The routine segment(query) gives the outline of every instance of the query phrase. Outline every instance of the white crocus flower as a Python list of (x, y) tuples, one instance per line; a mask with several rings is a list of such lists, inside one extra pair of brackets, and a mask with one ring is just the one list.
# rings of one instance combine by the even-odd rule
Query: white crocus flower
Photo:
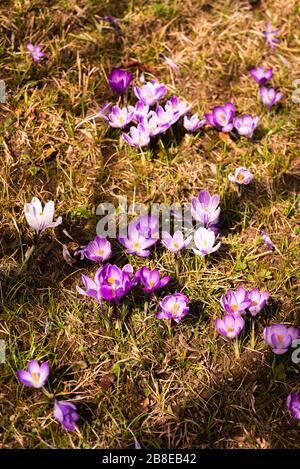
[(205, 256), (215, 251), (219, 248), (221, 244), (220, 242), (214, 246), (216, 239), (215, 233), (214, 232), (203, 227), (201, 227), (195, 232), (194, 237), (194, 241), (197, 249), (193, 248), (194, 253), (198, 255)]
[(37, 197), (34, 197), (30, 203), (25, 203), (24, 210), (26, 219), (30, 227), (35, 230), (37, 234), (41, 234), (44, 230), (48, 228), (52, 228), (56, 227), (62, 223), (62, 218), (58, 217), (56, 221), (53, 221), (54, 213), (54, 202), (50, 201), (46, 203), (44, 208), (44, 210), (40, 201)]

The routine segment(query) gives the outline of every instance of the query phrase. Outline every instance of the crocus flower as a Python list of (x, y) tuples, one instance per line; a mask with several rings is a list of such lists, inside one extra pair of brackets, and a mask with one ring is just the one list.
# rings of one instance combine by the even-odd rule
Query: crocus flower
[(16, 374), (18, 379), (24, 386), (29, 387), (40, 388), (44, 386), (48, 378), (50, 370), (47, 362), (43, 362), (40, 366), (36, 360), (30, 360), (27, 367), (27, 370), (19, 370)]
[(156, 243), (157, 239), (149, 238), (144, 237), (139, 231), (136, 227), (135, 222), (130, 222), (128, 226), (128, 237), (122, 237), (122, 236), (118, 238), (120, 243), (125, 247), (128, 254), (135, 254), (141, 257), (148, 257), (150, 253), (149, 247)]
[(138, 99), (140, 100), (146, 105), (152, 106), (167, 93), (167, 89), (165, 85), (159, 83), (154, 80), (153, 81), (147, 82), (140, 88), (136, 86), (134, 86), (134, 91)]
[(244, 313), (246, 309), (250, 307), (252, 302), (249, 298), (249, 294), (246, 289), (242, 285), (235, 291), (228, 288), (227, 295), (222, 295), (220, 302), (223, 308), (227, 313), (235, 315), (240, 315)]
[(36, 62), (41, 62), (39, 61), (43, 58), (45, 54), (43, 53), (41, 49), (43, 47), (40, 45), (36, 45), (35, 47), (32, 43), (28, 43), (27, 45), (27, 49), (30, 57)]
[(288, 349), (292, 344), (294, 340), (298, 338), (299, 332), (297, 328), (293, 327), (288, 327), (283, 324), (276, 324), (269, 327), (266, 327), (263, 332), (264, 338), (275, 354), (280, 355), (286, 353)]
[(172, 277), (168, 276), (160, 277), (160, 272), (156, 269), (151, 271), (146, 267), (144, 266), (136, 272), (135, 279), (139, 280), (143, 287), (143, 291), (148, 294), (153, 292), (158, 289), (162, 288), (169, 283)]
[(130, 105), (128, 108), (129, 111), (134, 113), (134, 117), (137, 122), (143, 122), (143, 120), (147, 118), (149, 114), (149, 105), (145, 105), (142, 101), (138, 101), (134, 107)]
[(54, 416), (62, 425), (65, 430), (70, 431), (74, 431), (76, 427), (75, 428), (75, 423), (79, 418), (79, 416), (76, 411), (76, 407), (73, 403), (61, 400), (62, 401), (59, 401), (55, 400), (54, 405)]
[(146, 146), (150, 143), (150, 131), (149, 127), (144, 126), (142, 123), (139, 123), (137, 127), (131, 126), (128, 134), (123, 133), (122, 138), (130, 145), (134, 147), (138, 147), (140, 148)]
[(132, 278), (133, 269), (129, 264), (125, 265), (122, 270), (117, 265), (106, 264), (102, 269), (99, 275), (100, 292), (102, 297), (107, 301), (112, 301), (117, 302), (133, 288), (137, 281), (136, 279)]
[(259, 289), (255, 288), (248, 292), (248, 297), (251, 301), (251, 305), (248, 308), (249, 311), (254, 318), (262, 309), (263, 309), (267, 302), (269, 298), (269, 294), (267, 290), (260, 292)]
[(94, 276), (94, 280), (93, 280), (89, 277), (85, 275), (82, 275), (82, 281), (85, 287), (85, 290), (78, 286), (76, 288), (78, 293), (82, 295), (91, 297), (97, 300), (101, 307), (102, 301), (102, 295), (100, 289), (101, 285), (100, 278), (101, 280), (100, 275), (102, 271), (103, 267), (100, 267), (96, 272)]
[(163, 57), (169, 66), (175, 73), (179, 72), (179, 66), (171, 59), (163, 54), (162, 55)]
[(83, 252), (84, 257), (90, 260), (97, 262), (103, 262), (107, 260), (111, 257), (112, 253), (111, 243), (106, 239), (102, 237), (98, 236), (96, 236), (96, 238), (90, 242), (89, 243), (84, 249)]
[(265, 71), (263, 67), (260, 66), (256, 68), (258, 69), (251, 69), (250, 72), (251, 75), (258, 84), (260, 86), (264, 84), (272, 78), (273, 73), (273, 69), (271, 68), (270, 68)]
[(252, 180), (254, 176), (252, 174), (247, 168), (244, 167), (240, 167), (235, 170), (234, 176), (231, 172), (228, 177), (230, 181), (236, 183), (240, 185), (248, 185)]
[(194, 236), (194, 241), (197, 249), (193, 248), (194, 253), (203, 257), (215, 251), (219, 248), (221, 244), (220, 242), (215, 245), (214, 245), (216, 241), (216, 236), (214, 232), (214, 231), (207, 229), (203, 227), (200, 227), (195, 231)]
[(143, 215), (137, 218), (134, 222), (136, 228), (142, 236), (146, 237), (147, 238), (158, 238), (159, 236), (159, 221), (158, 217), (150, 214), (146, 215)]
[(244, 327), (244, 321), (242, 317), (240, 315), (226, 314), (223, 319), (218, 318), (215, 321), (216, 328), (219, 333), (223, 336), (230, 339), (233, 339), (238, 336), (243, 329)]
[(171, 110), (175, 113), (179, 113), (178, 114), (179, 117), (183, 116), (190, 110), (191, 106), (191, 105), (186, 102), (188, 101), (183, 100), (179, 100), (177, 96), (172, 96), (168, 102), (165, 105), (166, 112), (167, 110)]
[(164, 109), (162, 106), (158, 106), (156, 110), (156, 113), (161, 122), (161, 124), (168, 124), (169, 127), (175, 123), (176, 122), (177, 122), (180, 117), (180, 112), (174, 108), (170, 107), (172, 106), (167, 107), (167, 104)]
[(239, 134), (239, 135), (244, 136), (250, 139), (253, 135), (255, 129), (256, 129), (259, 119), (257, 116), (252, 117), (249, 115), (245, 115), (241, 117), (239, 117), (234, 119), (233, 124)]
[(199, 121), (198, 113), (196, 113), (190, 117), (184, 116), (184, 120), (183, 125), (186, 130), (190, 132), (195, 132), (205, 125), (206, 123), (206, 119), (200, 120)]
[(271, 107), (279, 102), (282, 97), (283, 93), (280, 91), (276, 93), (274, 89), (272, 88), (269, 89), (263, 86), (262, 86), (259, 91), (261, 100), (264, 105), (270, 110)]
[(226, 133), (231, 131), (233, 128), (233, 120), (235, 112), (235, 107), (232, 102), (228, 102), (223, 106), (217, 106), (213, 108), (212, 112), (204, 115), (209, 124), (213, 126), (220, 127), (222, 131)]
[(173, 236), (171, 236), (168, 232), (164, 231), (162, 233), (162, 244), (170, 251), (176, 255), (183, 249), (187, 247), (190, 243), (192, 239), (192, 235), (191, 235), (185, 239), (184, 238), (183, 233), (179, 230), (175, 232)]
[(291, 414), (294, 419), (298, 420), (298, 424), (300, 425), (300, 403), (298, 394), (295, 392), (293, 392), (289, 394), (286, 401), (286, 404)]
[(191, 209), (191, 213), (193, 217), (196, 221), (200, 222), (203, 227), (207, 228), (211, 228), (217, 224), (219, 220), (220, 210), (219, 204), (220, 200), (220, 195), (214, 195), (212, 197), (208, 191), (204, 190), (199, 193), (198, 196), (192, 199)]
[(128, 87), (129, 85), (132, 80), (133, 76), (131, 72), (125, 72), (127, 71), (121, 69), (113, 68), (108, 78), (109, 84), (112, 89), (119, 94), (122, 95)]
[(127, 124), (131, 122), (134, 117), (134, 112), (130, 111), (126, 108), (121, 109), (118, 105), (114, 105), (111, 112), (108, 116), (108, 123), (111, 127), (116, 128), (122, 128), (126, 127)]
[(268, 20), (267, 26), (265, 31), (263, 31), (263, 35), (264, 35), (266, 39), (266, 42), (273, 50), (275, 46), (279, 41), (280, 40), (276, 37), (280, 31), (280, 28), (274, 30), (273, 31), (270, 23)]
[(274, 244), (270, 238), (266, 233), (264, 229), (260, 230), (260, 234), (264, 243), (268, 248), (269, 250), (273, 251), (275, 249), (275, 245)]
[(62, 218), (58, 216), (57, 221), (53, 222), (54, 210), (54, 202), (50, 201), (46, 203), (44, 209), (43, 209), (40, 201), (37, 197), (33, 197), (31, 203), (25, 203), (24, 210), (26, 219), (30, 227), (35, 230), (37, 234), (41, 234), (44, 230), (48, 228), (52, 228), (56, 227), (62, 223)]
[(148, 119), (147, 120), (145, 119), (142, 121), (145, 128), (149, 130), (150, 134), (151, 137), (156, 136), (164, 132), (170, 127), (171, 123), (162, 121), (158, 116), (156, 112), (152, 111)]
[(178, 324), (188, 313), (189, 309), (188, 304), (189, 300), (187, 296), (181, 293), (175, 293), (177, 294), (168, 295), (163, 298), (159, 305), (159, 310), (157, 314), (156, 313), (156, 318), (161, 319), (167, 318), (168, 319), (174, 319)]

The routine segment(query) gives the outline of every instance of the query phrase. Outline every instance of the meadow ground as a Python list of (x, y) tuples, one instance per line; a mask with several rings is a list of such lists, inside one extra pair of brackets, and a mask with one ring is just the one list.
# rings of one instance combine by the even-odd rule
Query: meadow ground
[[(297, 1), (199, 0), (129, 1), (89, 0), (2, 0), (0, 7), (0, 78), (6, 82), (6, 103), (0, 104), (1, 188), (0, 337), (6, 344), (6, 363), (0, 365), (0, 445), (4, 448), (125, 448), (134, 446), (134, 435), (145, 448), (297, 448), (300, 443), (300, 430), (286, 410), (285, 399), (291, 390), (299, 391), (299, 365), (292, 363), (290, 354), (279, 357), (272, 369), (273, 355), (261, 336), (264, 326), (280, 321), (300, 325), (297, 307), (299, 292), (297, 203), (299, 199), (299, 103), (293, 98), (294, 80), (299, 79), (300, 11)], [(109, 201), (117, 205), (120, 196), (125, 194), (130, 202), (189, 202), (202, 188), (221, 195), (222, 247), (204, 262), (187, 250), (182, 256), (179, 276), (175, 277), (173, 255), (158, 245), (146, 261), (132, 255), (129, 260), (136, 269), (144, 263), (174, 277), (166, 292), (182, 291), (191, 298), (191, 312), (181, 323), (170, 328), (154, 317), (161, 292), (144, 307), (145, 299), (138, 289), (121, 302), (118, 321), (113, 321), (109, 305), (101, 312), (95, 301), (78, 296), (75, 286), (81, 284), (81, 273), (92, 275), (97, 266), (85, 262), (70, 266), (63, 259), (61, 245), (70, 241), (63, 232), (65, 228), (80, 245), (95, 237), (97, 204)], [(171, 91), (191, 102), (201, 116), (215, 105), (233, 100), (240, 112), (260, 115), (260, 124), (253, 140), (226, 138), (210, 127), (195, 136), (170, 136), (145, 153), (146, 162), (100, 119), (76, 127), (81, 120), (97, 111), (103, 102), (117, 100), (107, 83), (107, 76), (113, 66), (131, 69), (137, 83), (141, 73), (166, 83)], [(257, 321), (257, 343), (251, 350), (247, 333), (243, 335), (241, 359), (235, 360), (232, 345), (215, 332), (214, 319), (222, 315), (219, 299), (229, 287), (268, 288), (271, 299)], [(26, 389), (18, 383), (15, 373), (32, 358), (49, 361), (51, 368), (49, 389), (59, 397), (76, 403), (80, 415), (79, 432), (67, 433), (53, 417), (53, 404), (38, 390)], [(48, 230), (26, 263), (24, 258), (34, 239), (24, 217), (23, 206), (34, 196), (55, 201), (56, 215), (63, 216), (63, 224), (54, 231)], [(282, 104), (268, 114), (259, 102), (256, 84), (248, 73), (250, 68), (260, 64), (273, 67), (273, 83), (284, 92)], [(239, 195), (227, 176), (238, 166), (249, 167), (256, 179)], [(280, 42), (272, 52), (262, 35), (268, 18), (280, 30)], [(25, 47), (29, 41), (42, 44), (46, 57), (37, 65), (29, 58)], [(276, 252), (268, 253), (258, 233), (263, 227), (276, 245)], [(116, 242), (111, 263), (125, 264), (127, 255)], [(122, 33), (121, 38), (103, 18), (104, 14), (118, 18)], [(180, 72), (174, 76), (160, 54), (164, 53), (180, 65)]]

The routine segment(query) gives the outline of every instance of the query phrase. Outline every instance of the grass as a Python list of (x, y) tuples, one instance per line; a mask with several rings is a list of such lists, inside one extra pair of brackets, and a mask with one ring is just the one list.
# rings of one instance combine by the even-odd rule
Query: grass
[[(296, 307), (299, 300), (299, 227), (296, 220), (299, 195), (299, 105), (291, 100), (299, 62), (299, 9), (292, 0), (260, 2), (219, 0), (155, 1), (55, 0), (1, 1), (0, 18), (1, 79), (6, 81), (6, 103), (0, 105), (0, 134), (2, 161), (0, 172), (1, 207), (0, 316), (0, 338), (5, 340), (7, 352), (6, 363), (1, 365), (0, 433), (3, 448), (34, 448), (55, 447), (78, 448), (133, 448), (134, 436), (147, 448), (298, 448), (300, 441), (299, 427), (289, 416), (283, 401), (291, 390), (299, 391), (299, 365), (293, 364), (289, 355), (279, 357), (272, 371), (272, 356), (261, 336), (264, 326), (280, 321), (300, 325)], [(172, 255), (158, 246), (146, 263), (175, 279), (166, 292), (183, 291), (191, 298), (191, 314), (169, 330), (164, 322), (154, 319), (160, 292), (145, 309), (143, 295), (136, 290), (121, 304), (117, 323), (111, 318), (109, 305), (103, 314), (91, 299), (84, 300), (75, 293), (83, 272), (92, 275), (96, 267), (79, 263), (72, 267), (64, 261), (60, 243), (69, 243), (63, 228), (81, 245), (93, 238), (97, 221), (96, 208), (100, 202), (117, 202), (125, 194), (131, 202), (189, 202), (202, 188), (221, 195), (223, 247), (204, 263), (189, 252), (184, 253), (177, 279)], [(75, 128), (82, 119), (96, 112), (104, 101), (116, 100), (107, 83), (107, 75), (113, 66), (128, 67), (137, 79), (140, 73), (167, 83), (170, 90), (192, 102), (200, 115), (232, 98), (240, 112), (260, 115), (260, 127), (253, 141), (224, 139), (211, 128), (195, 137), (168, 140), (146, 152), (146, 165), (138, 152), (125, 145), (100, 119)], [(257, 339), (255, 351), (249, 348), (249, 336), (244, 334), (240, 362), (235, 361), (232, 346), (214, 332), (214, 319), (222, 314), (219, 299), (228, 288), (238, 286), (268, 288), (272, 299), (257, 321)], [(75, 402), (80, 414), (79, 433), (67, 434), (54, 419), (52, 404), (41, 392), (20, 387), (14, 374), (32, 358), (49, 361), (51, 368), (49, 389), (59, 397)], [(26, 264), (25, 257), (33, 237), (24, 219), (23, 206), (33, 196), (55, 201), (56, 214), (63, 216), (63, 225), (53, 233), (48, 230)], [(267, 114), (258, 102), (257, 87), (249, 73), (250, 68), (261, 63), (274, 69), (273, 83), (285, 93), (281, 106)], [(255, 175), (255, 180), (239, 197), (227, 177), (238, 165), (246, 165)], [(273, 26), (282, 28), (279, 46), (273, 51), (266, 47), (261, 33), (269, 17)], [(42, 44), (47, 58), (37, 66), (27, 57), (26, 44), (30, 41)], [(278, 248), (273, 254), (267, 254), (257, 232), (263, 226)], [(105, 14), (117, 17), (124, 35), (120, 38), (102, 18)], [(180, 73), (174, 78), (160, 54), (164, 53), (180, 64)], [(126, 254), (115, 243), (113, 263), (126, 263)], [(129, 260), (136, 269), (144, 262), (132, 255)]]

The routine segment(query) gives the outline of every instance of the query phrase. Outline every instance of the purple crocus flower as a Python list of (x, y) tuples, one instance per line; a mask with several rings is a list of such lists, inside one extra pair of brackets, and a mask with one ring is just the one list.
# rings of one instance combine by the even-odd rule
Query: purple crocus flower
[(218, 224), (220, 212), (219, 201), (220, 203), (220, 195), (214, 195), (212, 197), (208, 191), (204, 190), (199, 193), (198, 196), (192, 199), (191, 209), (191, 213), (194, 219), (199, 222), (203, 227), (207, 228), (211, 228)]
[(163, 121), (157, 114), (157, 113), (153, 111), (152, 110), (150, 115), (149, 113), (149, 117), (147, 120), (145, 119), (142, 121), (145, 128), (149, 130), (151, 138), (153, 135), (153, 137), (165, 132), (171, 125), (171, 124), (172, 123)]
[(231, 339), (233, 339), (238, 336), (243, 329), (244, 327), (244, 321), (242, 317), (240, 315), (226, 314), (223, 319), (218, 318), (215, 321), (216, 328), (219, 333), (224, 337)]
[(275, 247), (274, 243), (272, 241), (268, 235), (266, 233), (264, 229), (260, 230), (260, 234), (264, 243), (268, 248), (269, 250), (274, 251)]
[(160, 277), (160, 272), (156, 269), (151, 271), (146, 267), (144, 266), (136, 272), (135, 279), (140, 281), (143, 286), (143, 291), (148, 294), (152, 293), (156, 290), (162, 288), (169, 283), (172, 277), (168, 276)]
[(150, 143), (150, 128), (141, 123), (139, 123), (137, 127), (131, 126), (128, 134), (123, 133), (122, 138), (131, 146), (140, 148), (146, 146)]
[(137, 218), (134, 222), (136, 228), (142, 236), (146, 237), (147, 238), (157, 238), (158, 240), (159, 234), (159, 221), (158, 217), (150, 214), (146, 215), (143, 215)]
[(119, 94), (122, 95), (128, 87), (129, 85), (132, 80), (133, 76), (131, 72), (125, 72), (127, 71), (121, 69), (113, 68), (108, 78), (109, 84), (112, 89)]
[(118, 105), (114, 105), (111, 112), (108, 116), (108, 123), (111, 127), (115, 128), (119, 128), (123, 129), (127, 124), (131, 122), (134, 117), (134, 112), (130, 111), (126, 108), (121, 109)]
[(192, 248), (194, 253), (203, 257), (211, 253), (216, 251), (220, 247), (221, 243), (220, 242), (215, 245), (216, 240), (216, 236), (214, 231), (201, 227), (195, 231), (194, 236), (194, 240), (196, 248)]
[(102, 237), (98, 236), (96, 236), (96, 238), (90, 242), (89, 243), (83, 250), (83, 253), (84, 257), (90, 260), (97, 262), (103, 262), (107, 260), (111, 257), (112, 253), (111, 243), (106, 239)]
[(259, 120), (260, 119), (256, 116), (245, 115), (234, 119), (233, 124), (239, 135), (244, 136), (249, 139), (252, 138), (255, 129), (256, 129)]
[(40, 366), (37, 360), (30, 360), (27, 367), (27, 370), (18, 370), (16, 374), (18, 379), (24, 386), (29, 387), (40, 388), (44, 386), (49, 376), (50, 370), (48, 363), (44, 361)]
[(142, 122), (148, 117), (149, 113), (149, 105), (145, 105), (142, 101), (138, 101), (134, 107), (130, 105), (128, 108), (129, 111), (134, 113), (134, 117), (137, 122)]
[(248, 292), (248, 297), (251, 301), (251, 305), (248, 308), (250, 314), (254, 317), (263, 309), (267, 302), (269, 298), (269, 292), (266, 290), (262, 292), (259, 291), (259, 289), (255, 288)]
[(183, 233), (179, 230), (175, 232), (173, 236), (171, 236), (168, 232), (164, 231), (162, 233), (162, 244), (170, 251), (176, 255), (183, 249), (187, 247), (190, 243), (192, 239), (192, 235), (191, 235), (185, 239), (184, 238)]
[(295, 392), (293, 392), (289, 394), (286, 401), (286, 404), (291, 414), (294, 419), (298, 420), (298, 424), (300, 425), (300, 403), (298, 394)]
[(198, 113), (196, 113), (190, 117), (186, 116), (184, 116), (184, 120), (183, 125), (185, 129), (189, 132), (195, 132), (205, 125), (206, 123), (206, 119), (200, 120), (199, 121)]
[(251, 301), (249, 298), (249, 294), (246, 289), (242, 285), (235, 291), (228, 288), (227, 295), (222, 295), (220, 302), (224, 310), (228, 313), (234, 315), (240, 315), (244, 313), (247, 308), (251, 307)]
[(264, 338), (267, 343), (275, 354), (280, 355), (286, 353), (288, 349), (292, 344), (294, 340), (298, 338), (299, 332), (297, 328), (293, 327), (288, 327), (283, 324), (276, 324), (269, 327), (266, 327), (263, 332)]
[(235, 170), (234, 176), (231, 172), (228, 177), (228, 179), (232, 182), (236, 183), (240, 185), (247, 185), (252, 181), (254, 176), (252, 174), (247, 168), (243, 167), (240, 167)]
[(169, 127), (175, 123), (176, 122), (177, 122), (180, 117), (180, 115), (179, 111), (171, 107), (172, 106), (167, 107), (167, 104), (164, 109), (162, 106), (158, 106), (156, 110), (157, 115), (160, 120), (161, 124), (168, 124)]
[(189, 300), (187, 296), (181, 293), (175, 293), (177, 294), (168, 295), (163, 298), (159, 305), (159, 310), (156, 315), (156, 318), (161, 319), (173, 319), (178, 323), (188, 314), (189, 310), (188, 304)]
[(32, 43), (28, 43), (27, 45), (27, 49), (30, 57), (36, 62), (40, 62), (41, 60), (45, 55), (42, 51), (41, 49), (42, 47), (43, 46), (39, 45), (34, 46)]
[(165, 104), (165, 107), (166, 111), (170, 110), (174, 111), (172, 112), (178, 114), (178, 118), (183, 116), (190, 110), (191, 106), (191, 105), (186, 102), (188, 101), (183, 100), (179, 100), (177, 96), (172, 96), (169, 101)]
[(250, 72), (251, 75), (258, 84), (260, 86), (264, 84), (272, 78), (273, 73), (273, 69), (271, 68), (270, 68), (265, 71), (263, 67), (261, 66), (260, 66), (256, 68), (258, 69), (251, 69)]
[(229, 133), (233, 128), (233, 120), (235, 112), (235, 107), (232, 102), (228, 102), (223, 106), (217, 106), (213, 108), (212, 112), (204, 115), (204, 116), (211, 126), (221, 127), (222, 132)]
[(65, 401), (59, 401), (55, 400), (54, 405), (54, 416), (62, 425), (65, 430), (70, 431), (74, 431), (76, 427), (75, 428), (75, 423), (79, 418), (79, 416), (76, 411), (76, 407), (73, 403)]
[(133, 270), (131, 266), (126, 264), (121, 270), (118, 266), (110, 264), (106, 264), (102, 269), (99, 275), (100, 292), (103, 299), (107, 301), (114, 301), (116, 302), (130, 291), (136, 283), (136, 280), (132, 279), (132, 274)]
[(274, 88), (269, 89), (263, 86), (262, 86), (259, 91), (261, 100), (264, 105), (270, 110), (273, 105), (277, 104), (280, 100), (282, 98), (283, 94), (281, 91), (275, 92)]
[(153, 81), (147, 82), (140, 88), (136, 86), (134, 86), (134, 91), (138, 99), (140, 100), (146, 105), (152, 106), (167, 93), (167, 89), (165, 85), (159, 83), (154, 80)]
[(150, 251), (148, 248), (155, 244), (157, 241), (157, 239), (149, 238), (144, 237), (136, 227), (135, 222), (130, 222), (128, 226), (128, 237), (119, 237), (119, 242), (125, 247), (128, 254), (135, 254), (141, 257), (149, 257)]
[(266, 28), (266, 30), (262, 32), (266, 39), (266, 42), (273, 50), (275, 46), (279, 41), (280, 40), (276, 37), (280, 31), (280, 28), (274, 30), (273, 31), (270, 23), (268, 20)]
[(102, 295), (100, 289), (101, 285), (100, 280), (100, 275), (102, 271), (103, 267), (100, 267), (96, 272), (94, 276), (94, 280), (93, 280), (89, 277), (85, 275), (82, 275), (82, 281), (85, 287), (85, 290), (78, 286), (76, 288), (78, 293), (82, 295), (91, 297), (97, 300), (101, 307), (102, 301)]

